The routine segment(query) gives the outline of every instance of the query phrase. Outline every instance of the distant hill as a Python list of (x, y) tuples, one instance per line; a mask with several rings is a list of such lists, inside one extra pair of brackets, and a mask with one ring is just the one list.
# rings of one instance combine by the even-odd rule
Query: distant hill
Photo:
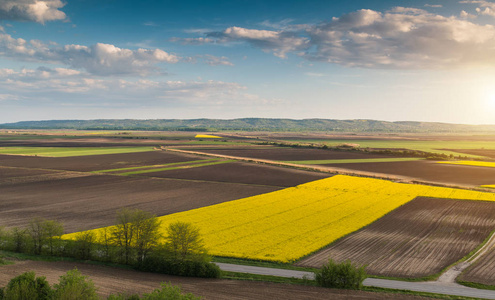
[(230, 120), (210, 119), (152, 119), (148, 120), (126, 119), (73, 120), (27, 121), (12, 123), (0, 124), (0, 129), (62, 129), (85, 130), (150, 130), (173, 131), (271, 131), (293, 132), (302, 131), (347, 132), (424, 133), (495, 133), (495, 125), (470, 125), (428, 122), (409, 122), (405, 121), (393, 122), (370, 120), (344, 120), (322, 119), (305, 119), (301, 120), (289, 119), (244, 118)]

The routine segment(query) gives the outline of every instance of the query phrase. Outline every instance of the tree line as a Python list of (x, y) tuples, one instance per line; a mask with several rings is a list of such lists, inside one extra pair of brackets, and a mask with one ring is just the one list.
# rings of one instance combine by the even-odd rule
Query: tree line
[[(58, 283), (54, 284), (52, 288), (45, 277), (36, 277), (35, 272), (27, 272), (13, 278), (9, 282), (6, 287), (0, 288), (0, 300), (70, 300), (75, 299), (94, 300), (103, 299), (98, 296), (96, 288), (92, 280), (87, 277), (82, 275), (76, 268), (59, 277)], [(166, 283), (162, 283), (161, 288), (155, 290), (150, 293), (143, 294), (142, 297), (136, 294), (129, 295), (120, 293), (116, 295), (112, 294), (105, 299), (110, 300), (172, 300), (200, 300), (202, 297), (196, 297), (191, 293), (183, 294), (180, 288)]]
[(31, 220), (26, 228), (15, 227), (8, 230), (0, 229), (0, 249), (22, 253), (76, 258), (82, 260), (91, 260), (118, 263), (132, 266), (140, 270), (164, 273), (174, 275), (217, 278), (221, 275), (217, 265), (211, 263), (211, 259), (206, 250), (198, 228), (190, 223), (180, 222), (171, 223), (167, 228), (165, 237), (161, 233), (161, 223), (158, 218), (150, 213), (137, 209), (124, 208), (117, 212), (115, 226), (103, 228), (97, 234), (93, 231), (84, 231), (77, 233), (73, 240), (60, 239), (64, 232), (63, 224), (57, 221), (40, 218), (35, 218)]

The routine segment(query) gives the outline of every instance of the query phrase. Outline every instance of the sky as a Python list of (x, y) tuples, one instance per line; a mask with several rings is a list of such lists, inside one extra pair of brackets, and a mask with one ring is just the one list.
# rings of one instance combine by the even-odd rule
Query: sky
[(0, 0), (0, 123), (35, 120), (98, 119), (191, 119), (198, 118), (227, 119), (251, 117), (305, 119), (314, 118), (337, 119), (370, 119), (390, 121), (421, 121), (475, 124), (495, 124), (495, 0), (407, 0), (383, 1), (355, 0), (347, 1), (245, 0), (191, 1), (139, 0)]

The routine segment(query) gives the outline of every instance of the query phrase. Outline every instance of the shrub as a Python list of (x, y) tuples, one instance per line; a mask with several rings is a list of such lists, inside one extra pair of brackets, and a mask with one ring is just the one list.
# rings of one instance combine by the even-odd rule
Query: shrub
[(143, 271), (173, 275), (194, 277), (213, 278), (219, 278), (221, 272), (218, 266), (207, 261), (182, 261), (156, 254), (146, 257), (139, 266), (139, 269)]
[(88, 279), (87, 276), (84, 276), (76, 269), (67, 272), (67, 274), (60, 277), (59, 283), (54, 285), (54, 300), (72, 300), (74, 299), (97, 300), (98, 298), (94, 284), (91, 279)]
[(198, 300), (202, 297), (195, 297), (192, 293), (182, 294), (181, 288), (177, 286), (174, 286), (169, 283), (161, 283), (161, 289), (156, 289), (151, 293), (143, 295), (142, 299), (145, 300)]
[(3, 294), (3, 299), (10, 300), (22, 300), (26, 299), (33, 300), (46, 300), (51, 299), (52, 291), (49, 284), (44, 277), (35, 277), (35, 272), (27, 272), (11, 279), (7, 286), (4, 290)]
[(359, 289), (362, 287), (362, 283), (367, 276), (365, 270), (365, 266), (356, 266), (348, 260), (339, 264), (334, 261), (331, 258), (328, 263), (323, 266), (320, 270), (315, 271), (315, 278), (318, 286), (327, 287), (350, 289)]

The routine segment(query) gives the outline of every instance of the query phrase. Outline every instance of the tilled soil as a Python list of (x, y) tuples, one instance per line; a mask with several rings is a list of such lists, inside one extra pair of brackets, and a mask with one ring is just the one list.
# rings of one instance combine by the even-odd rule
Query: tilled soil
[(66, 262), (19, 261), (12, 265), (0, 266), (0, 287), (5, 286), (11, 278), (28, 271), (34, 271), (37, 276), (45, 276), (52, 285), (58, 282), (59, 277), (72, 269), (77, 268), (83, 275), (88, 276), (94, 282), (100, 296), (106, 297), (110, 294), (124, 293), (133, 294), (139, 294), (148, 293), (159, 287), (162, 282), (181, 286), (183, 293), (192, 293), (205, 299), (226, 300), (257, 299), (291, 299), (298, 300), (321, 299), (347, 299), (352, 300), (377, 299), (433, 299), (399, 294), (376, 293), (359, 291), (331, 289), (297, 285), (281, 284), (261, 282), (213, 279), (189, 278), (157, 274), (78, 263)]
[(479, 283), (487, 285), (495, 285), (495, 271), (494, 273), (495, 265), (495, 248), (490, 248), (488, 252), (481, 257), (470, 267), (460, 275), (459, 279), (465, 281)]
[(297, 265), (301, 266), (320, 267), (331, 258), (340, 262), (348, 259), (359, 265), (367, 265), (366, 269), (370, 274), (397, 277), (417, 278), (435, 274), (463, 257), (478, 246), (489, 234), (495, 226), (495, 203), (482, 201), (467, 201), (446, 199), (418, 198), (395, 210), (363, 229), (340, 240), (328, 247), (300, 261)]
[(220, 203), (269, 192), (280, 189), (276, 187), (223, 183), (165, 179), (144, 178), (106, 175), (92, 175), (88, 176), (72, 178), (27, 182), (19, 182), (0, 186), (0, 226), (19, 226), (24, 227), (33, 217), (40, 217), (59, 221), (63, 223), (66, 233), (77, 231), (97, 228), (114, 224), (115, 216), (118, 209), (125, 207), (136, 208), (151, 212), (159, 216)]
[(149, 176), (165, 178), (171, 178), (197, 180), (203, 180), (223, 182), (231, 182), (247, 184), (266, 185), (271, 185), (285, 187), (289, 187), (332, 176), (329, 174), (311, 172), (265, 165), (237, 162), (200, 167), (184, 169), (169, 170), (160, 172), (154, 172), (141, 174), (141, 176)]
[(430, 161), (407, 161), (405, 162), (391, 162), (369, 163), (338, 164), (333, 165), (329, 164), (324, 166), (333, 166), (344, 169), (371, 172), (394, 175), (405, 176), (414, 179), (449, 184), (467, 185), (474, 186), (486, 185), (495, 183), (495, 168), (486, 168), (457, 165), (440, 164)]
[(202, 157), (162, 151), (151, 151), (149, 152), (128, 153), (118, 154), (94, 155), (79, 157), (58, 157), (54, 158), (50, 157), (19, 156), (15, 155), (0, 155), (0, 166), (23, 167), (58, 170), (81, 171), (92, 171), (131, 167), (191, 161), (192, 160), (205, 159)]

